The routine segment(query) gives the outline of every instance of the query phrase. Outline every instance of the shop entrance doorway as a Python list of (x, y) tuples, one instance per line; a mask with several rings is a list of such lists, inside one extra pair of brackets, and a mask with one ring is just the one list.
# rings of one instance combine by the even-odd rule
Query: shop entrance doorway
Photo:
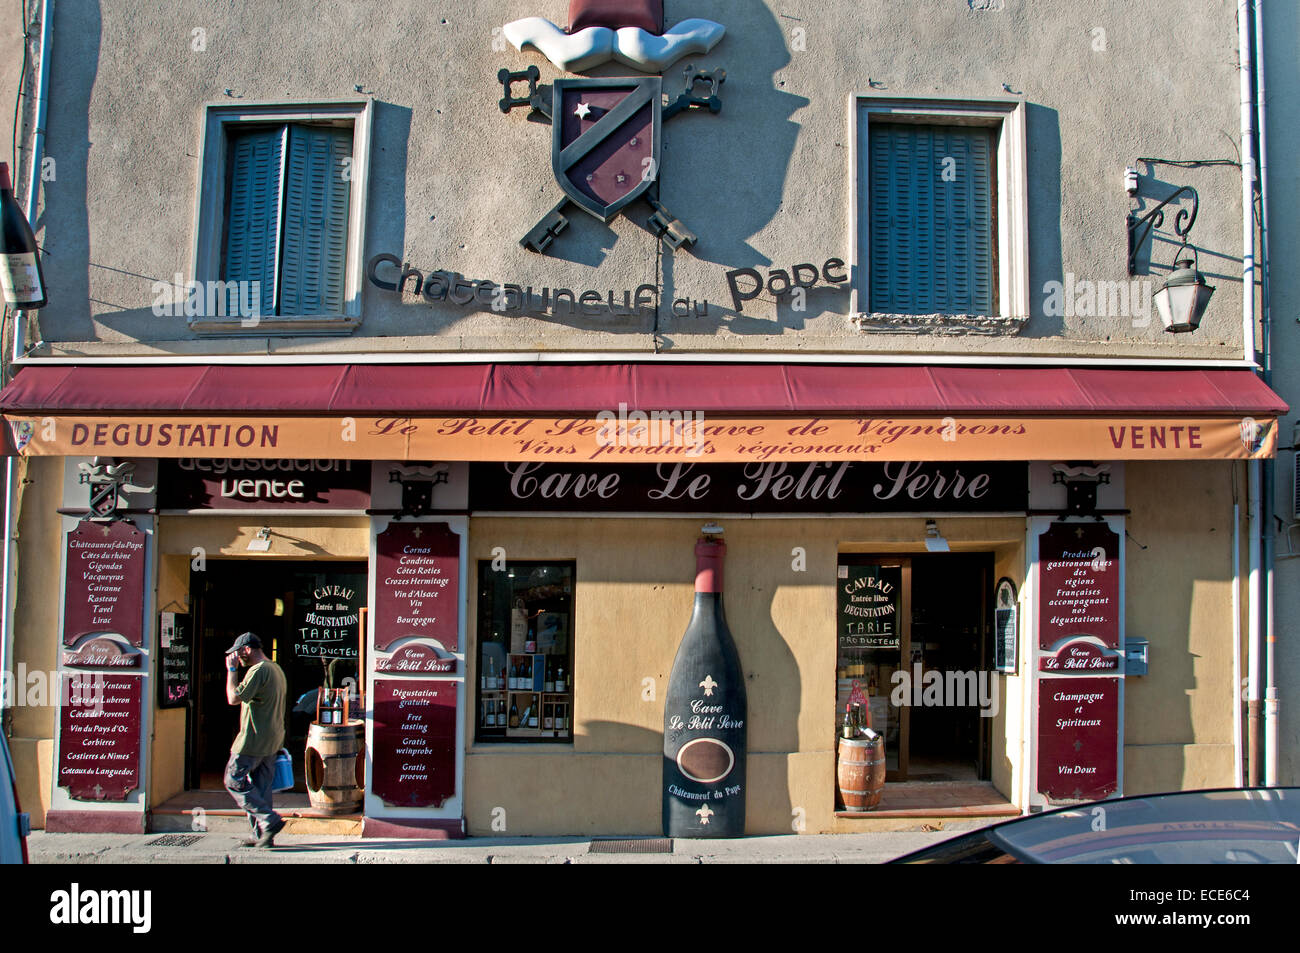
[(222, 776), (232, 743), (238, 732), (239, 708), (226, 703), (224, 654), (239, 634), (252, 630), (263, 642), (265, 652), (284, 670), (288, 684), (286, 742), (294, 763), (295, 791), (304, 791), (303, 759), (308, 729), (316, 713), (316, 695), (321, 686), (348, 688), (355, 701), (360, 647), (360, 611), (366, 599), (367, 567), (366, 562), (276, 561), (261, 559), (209, 560), (204, 571), (192, 571), (190, 580), (196, 636), (194, 717), (189, 720), (186, 779), (188, 789), (223, 790)]
[(837, 719), (858, 703), (869, 710), (873, 728), (885, 735), (886, 781), (974, 781), (990, 779), (990, 721), (1001, 701), (994, 683), (992, 633), (993, 554), (961, 554), (946, 553), (894, 557), (841, 553), (837, 576)]

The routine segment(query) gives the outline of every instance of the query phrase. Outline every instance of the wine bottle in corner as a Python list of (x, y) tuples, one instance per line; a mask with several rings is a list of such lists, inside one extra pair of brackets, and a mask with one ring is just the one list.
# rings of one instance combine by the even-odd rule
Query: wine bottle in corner
[(747, 698), (739, 657), (725, 618), (722, 590), (725, 549), (720, 528), (710, 523), (696, 546), (697, 568), (693, 613), (673, 661), (665, 703), (662, 814), (664, 835), (671, 837), (741, 837), (745, 829)]
[(0, 249), (0, 280), (6, 305), (23, 309), (35, 309), (47, 305), (47, 299), (36, 240), (24, 213), (15, 198), (7, 163), (0, 162), (0, 225), (4, 245)]

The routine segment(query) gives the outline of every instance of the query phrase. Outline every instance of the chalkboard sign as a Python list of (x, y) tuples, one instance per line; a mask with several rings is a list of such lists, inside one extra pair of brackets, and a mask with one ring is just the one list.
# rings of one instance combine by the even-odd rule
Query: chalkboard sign
[(995, 646), (995, 669), (1000, 672), (1015, 674), (1017, 668), (1018, 646), (1018, 612), (1016, 602), (1017, 597), (1015, 585), (1009, 578), (1004, 577), (997, 583), (995, 599), (995, 624), (994, 628)]
[(190, 615), (164, 611), (160, 616), (159, 635), (158, 704), (160, 708), (171, 708), (185, 705), (191, 694), (193, 651), (192, 620)]
[(901, 624), (902, 566), (848, 565), (841, 564), (838, 568), (838, 603), (837, 622), (838, 644), (841, 649), (899, 649), (901, 645)]

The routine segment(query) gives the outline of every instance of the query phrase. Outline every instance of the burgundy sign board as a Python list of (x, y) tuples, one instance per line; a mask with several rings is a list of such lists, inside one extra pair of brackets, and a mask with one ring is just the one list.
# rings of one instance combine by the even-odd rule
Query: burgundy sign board
[(1046, 650), (1063, 639), (1086, 635), (1099, 638), (1107, 648), (1119, 649), (1119, 536), (1102, 523), (1056, 523), (1039, 538), (1039, 583), (1040, 587), (1039, 648)]
[(141, 647), (143, 643), (143, 612), (145, 561), (145, 534), (126, 521), (103, 523), (84, 521), (67, 535), (63, 645), (72, 646), (89, 633), (112, 632), (121, 635), (133, 646)]
[(1118, 752), (1120, 680), (1114, 677), (1045, 677), (1039, 679), (1037, 787), (1040, 793), (1053, 800), (1096, 800), (1110, 796), (1118, 790)]
[(455, 657), (441, 658), (433, 647), (419, 644), (407, 644), (392, 655), (377, 657), (375, 667), (376, 672), (385, 673), (452, 673), (456, 671), (457, 661)]
[(377, 536), (374, 625), (376, 649), (386, 651), (398, 641), (413, 637), (435, 640), (448, 652), (458, 651), (458, 618), (460, 537), (445, 523), (415, 522), (395, 522)]
[(453, 681), (409, 679), (375, 679), (373, 701), (372, 791), (387, 804), (396, 807), (438, 807), (456, 791), (456, 717), (457, 683)]
[(123, 801), (140, 783), (141, 724), (142, 718), (142, 679), (139, 675), (75, 673), (62, 675), (58, 784), (68, 788), (71, 797), (82, 800)]

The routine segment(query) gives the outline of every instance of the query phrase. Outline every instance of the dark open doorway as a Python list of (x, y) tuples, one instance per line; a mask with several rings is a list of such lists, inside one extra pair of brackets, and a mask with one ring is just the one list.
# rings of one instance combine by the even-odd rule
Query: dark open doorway
[(993, 557), (991, 553), (937, 553), (899, 556), (840, 554), (838, 575), (837, 716), (857, 703), (868, 709), (872, 726), (884, 736), (886, 781), (977, 781), (990, 779), (991, 722), (999, 704), (992, 659)]
[(196, 633), (195, 670), (195, 716), (191, 719), (187, 750), (186, 782), (189, 789), (220, 790), (230, 747), (238, 731), (239, 708), (226, 703), (224, 653), (240, 633), (251, 630), (263, 640), (265, 650), (284, 670), (288, 685), (286, 743), (295, 764), (296, 790), (303, 790), (302, 765), (308, 727), (315, 714), (316, 690), (328, 682), (333, 687), (355, 686), (358, 674), (360, 608), (365, 604), (368, 567), (365, 562), (273, 561), (262, 559), (209, 560), (204, 570), (190, 573)]

